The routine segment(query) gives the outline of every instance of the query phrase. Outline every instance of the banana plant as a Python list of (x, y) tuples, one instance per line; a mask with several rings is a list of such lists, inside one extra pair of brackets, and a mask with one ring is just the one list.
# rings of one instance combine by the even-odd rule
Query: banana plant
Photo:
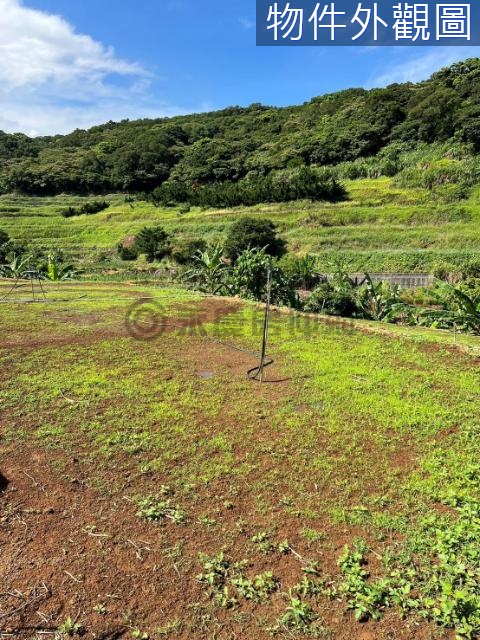
[(374, 282), (369, 274), (366, 272), (364, 283), (358, 290), (357, 297), (357, 306), (360, 317), (365, 319), (383, 322), (394, 322), (401, 315), (411, 315), (411, 307), (401, 300), (400, 289), (398, 286), (393, 286), (385, 282)]
[(471, 333), (480, 334), (480, 293), (475, 295), (470, 295), (459, 287), (443, 282), (437, 284), (437, 290), (434, 292), (439, 302), (443, 305), (443, 309), (427, 309), (422, 312), (421, 316), (434, 326), (445, 328), (455, 327), (460, 331), (473, 332)]
[(228, 266), (223, 259), (223, 248), (219, 245), (215, 245), (203, 251), (199, 251), (194, 255), (192, 268), (187, 271), (184, 276), (185, 280), (193, 284), (200, 290), (210, 294), (219, 295), (229, 292), (227, 281), (228, 277)]
[(47, 271), (45, 275), (46, 279), (55, 282), (71, 280), (75, 277), (76, 273), (72, 265), (63, 266), (60, 262), (57, 255), (53, 252), (48, 253), (48, 260)]
[(32, 271), (32, 256), (22, 256), (14, 255), (12, 260), (9, 264), (0, 265), (0, 274), (4, 277), (14, 279), (18, 279), (23, 277)]

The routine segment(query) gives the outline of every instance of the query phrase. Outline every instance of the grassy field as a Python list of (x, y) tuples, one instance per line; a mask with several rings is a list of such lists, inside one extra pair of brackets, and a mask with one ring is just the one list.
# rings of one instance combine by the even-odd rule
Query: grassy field
[(44, 631), (63, 639), (83, 632), (88, 639), (176, 637), (206, 639), (321, 637), (339, 640), (474, 638), (480, 633), (480, 536), (479, 339), (463, 335), (456, 346), (449, 333), (274, 314), (269, 351), (275, 360), (263, 385), (245, 379), (259, 345), (262, 315), (258, 307), (238, 300), (205, 298), (186, 292), (129, 285), (65, 284), (50, 291), (45, 304), (21, 304), (18, 298), (0, 306), (1, 336), (0, 525), (0, 631), (18, 638), (44, 637)]
[(389, 178), (347, 181), (349, 200), (336, 204), (298, 202), (221, 211), (193, 209), (182, 216), (177, 209), (158, 209), (146, 203), (125, 204), (123, 196), (112, 196), (108, 198), (112, 206), (101, 214), (64, 219), (60, 214), (61, 210), (82, 203), (84, 199), (66, 196), (51, 198), (34, 198), (11, 196), (0, 196), (0, 228), (8, 232), (12, 238), (45, 248), (61, 247), (73, 258), (80, 261), (89, 269), (105, 271), (133, 266), (118, 261), (115, 254), (116, 244), (145, 226), (162, 225), (177, 237), (201, 237), (210, 242), (222, 241), (232, 221), (244, 213), (272, 218), (288, 242), (290, 250), (299, 254), (309, 252), (319, 255), (325, 268), (331, 258), (339, 253), (352, 259), (352, 269), (391, 272), (429, 272), (435, 264), (445, 261), (454, 265), (480, 252), (480, 188), (474, 189), (468, 200), (448, 204), (435, 199), (428, 190), (397, 188)]

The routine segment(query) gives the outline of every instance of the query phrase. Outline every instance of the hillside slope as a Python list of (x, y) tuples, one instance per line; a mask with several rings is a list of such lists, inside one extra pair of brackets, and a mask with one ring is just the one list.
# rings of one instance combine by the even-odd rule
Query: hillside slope
[(106, 196), (111, 205), (106, 211), (94, 215), (65, 218), (60, 213), (68, 206), (79, 206), (86, 198), (67, 196), (41, 198), (0, 195), (0, 228), (16, 240), (34, 247), (46, 249), (57, 247), (63, 249), (66, 255), (89, 270), (105, 271), (146, 267), (142, 262), (121, 263), (114, 249), (118, 243), (146, 226), (162, 225), (179, 242), (185, 239), (201, 238), (210, 243), (222, 242), (233, 220), (245, 214), (270, 218), (276, 223), (279, 231), (288, 242), (289, 251), (298, 254), (313, 253), (319, 256), (319, 264), (325, 268), (333, 257), (344, 256), (350, 258), (354, 270), (394, 272), (430, 272), (441, 263), (448, 263), (451, 271), (480, 252), (480, 187), (472, 188), (468, 198), (455, 202), (445, 202), (426, 188), (409, 188), (397, 186), (391, 178), (346, 180), (348, 200), (338, 203), (315, 203), (304, 201), (220, 210), (192, 208), (188, 213), (180, 213), (180, 207), (158, 208), (147, 202), (126, 203), (122, 195)]
[[(468, 153), (475, 154), (480, 147), (480, 59), (471, 59), (438, 72), (425, 82), (400, 84), (373, 90), (351, 89), (315, 98), (302, 106), (275, 108), (254, 104), (247, 108), (234, 107), (221, 111), (167, 119), (112, 122), (84, 131), (79, 129), (68, 135), (32, 139), (22, 134), (9, 135), (0, 133), (0, 191), (44, 195), (79, 193), (151, 190), (168, 179), (197, 184), (238, 180), (246, 176), (265, 175), (272, 171), (306, 165), (331, 165), (376, 155), (391, 144), (401, 145), (403, 151), (414, 148), (420, 143), (450, 143), (466, 145)], [(387, 168), (391, 176), (397, 169), (389, 159)]]

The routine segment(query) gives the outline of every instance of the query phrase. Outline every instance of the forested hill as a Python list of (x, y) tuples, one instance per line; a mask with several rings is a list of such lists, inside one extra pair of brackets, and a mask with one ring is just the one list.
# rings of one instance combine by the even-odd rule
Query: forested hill
[(383, 89), (351, 89), (315, 98), (302, 106), (275, 108), (254, 104), (247, 108), (233, 107), (221, 111), (166, 119), (113, 122), (61, 136), (30, 138), (22, 134), (10, 135), (0, 132), (0, 192), (18, 191), (29, 194), (48, 195), (65, 192), (80, 193), (97, 193), (119, 191), (149, 191), (166, 181), (197, 185), (227, 181), (236, 182), (248, 176), (260, 177), (280, 170), (312, 165), (333, 165), (383, 153), (385, 158), (410, 150), (421, 143), (450, 143), (471, 155), (480, 151), (480, 58), (467, 60), (440, 71), (423, 83), (395, 84)]

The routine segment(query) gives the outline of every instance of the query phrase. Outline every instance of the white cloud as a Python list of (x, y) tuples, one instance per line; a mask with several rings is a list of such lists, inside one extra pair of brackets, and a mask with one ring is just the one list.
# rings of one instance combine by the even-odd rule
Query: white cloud
[(469, 57), (476, 57), (480, 55), (480, 47), (438, 47), (425, 49), (419, 54), (412, 55), (407, 47), (395, 48), (395, 60), (387, 63), (387, 67), (374, 73), (368, 83), (369, 87), (385, 86), (392, 83), (415, 82), (421, 81), (426, 79), (439, 69)]
[(86, 127), (113, 119), (180, 114), (181, 109), (163, 104), (152, 104), (147, 93), (152, 77), (141, 65), (117, 57), (114, 50), (86, 35), (80, 34), (62, 17), (29, 8), (19, 0), (0, 0), (0, 129), (8, 131), (23, 131), (32, 135), (63, 133), (78, 127)]

